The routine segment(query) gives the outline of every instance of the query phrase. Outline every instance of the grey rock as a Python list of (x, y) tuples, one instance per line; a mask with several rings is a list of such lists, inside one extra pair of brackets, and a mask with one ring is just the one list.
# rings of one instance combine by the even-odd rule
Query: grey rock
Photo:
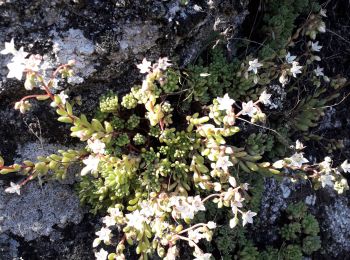
[(21, 195), (4, 193), (4, 185), (0, 186), (0, 202), (2, 206), (0, 212), (0, 216), (4, 219), (0, 223), (0, 229), (2, 233), (7, 232), (22, 237), (28, 241), (35, 239), (41, 236), (49, 236), (53, 231), (53, 226), (56, 225), (63, 227), (70, 222), (78, 224), (81, 221), (83, 212), (80, 207), (79, 200), (73, 190), (68, 186), (54, 182), (46, 183), (41, 187), (37, 182), (33, 181), (24, 186), (21, 190)]

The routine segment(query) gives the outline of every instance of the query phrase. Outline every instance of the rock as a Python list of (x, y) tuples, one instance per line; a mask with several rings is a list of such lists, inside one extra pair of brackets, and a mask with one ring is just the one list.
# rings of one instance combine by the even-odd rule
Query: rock
[(79, 200), (73, 190), (68, 185), (62, 185), (57, 182), (53, 182), (47, 183), (41, 186), (35, 181), (33, 181), (24, 186), (21, 190), (21, 195), (4, 193), (5, 185), (0, 185), (0, 216), (2, 220), (0, 223), (0, 229), (2, 233), (6, 232), (23, 238), (28, 241), (35, 239), (41, 236), (50, 236), (53, 231), (53, 226), (63, 227), (71, 222), (76, 224), (81, 221), (83, 212), (80, 207)]

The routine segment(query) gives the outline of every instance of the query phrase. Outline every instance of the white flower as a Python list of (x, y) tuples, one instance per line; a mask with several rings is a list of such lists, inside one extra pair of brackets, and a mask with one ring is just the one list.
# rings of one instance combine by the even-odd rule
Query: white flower
[(156, 212), (154, 211), (156, 211), (152, 204), (147, 202), (142, 202), (141, 205), (141, 209), (140, 213), (147, 218), (150, 217), (154, 216)]
[(5, 42), (5, 49), (3, 49), (0, 53), (1, 54), (5, 55), (7, 54), (11, 54), (16, 55), (14, 54), (18, 51), (15, 49), (14, 42), (14, 38), (12, 38), (10, 42)]
[(254, 115), (257, 111), (257, 109), (254, 104), (253, 101), (249, 101), (248, 103), (242, 102), (242, 115), (247, 115), (251, 117), (255, 116)]
[(301, 73), (302, 66), (299, 66), (299, 63), (295, 61), (293, 61), (292, 64), (292, 68), (290, 68), (290, 72), (294, 75), (292, 76), (295, 77), (297, 76), (295, 75)]
[(233, 187), (235, 188), (237, 185), (236, 179), (232, 176), (230, 176), (229, 179), (229, 184)]
[(217, 225), (216, 224), (215, 222), (211, 221), (210, 220), (207, 224), (207, 227), (210, 229), (215, 229)]
[(99, 252), (95, 252), (95, 254), (96, 260), (106, 260), (108, 255), (108, 252), (103, 249), (102, 248)]
[(98, 139), (96, 139), (93, 141), (92, 142), (90, 138), (87, 142), (88, 143), (88, 147), (90, 148), (93, 153), (100, 154), (104, 154), (105, 152), (105, 147), (106, 147), (105, 143), (104, 143)]
[(212, 74), (206, 73), (200, 73), (200, 77), (207, 77), (211, 75)]
[(225, 172), (228, 171), (228, 167), (233, 166), (233, 163), (229, 160), (229, 156), (220, 156), (217, 161), (215, 166), (217, 167), (215, 168), (220, 168), (224, 170)]
[(320, 46), (318, 40), (317, 42), (311, 42), (311, 50), (315, 52), (319, 52), (322, 48), (321, 44)]
[(217, 100), (219, 103), (218, 109), (221, 110), (231, 110), (232, 106), (235, 102), (234, 100), (230, 98), (228, 94), (226, 93), (223, 98), (219, 97), (217, 97)]
[(328, 186), (333, 187), (334, 183), (333, 182), (334, 178), (335, 177), (329, 174), (325, 174), (320, 177), (321, 184), (323, 188), (326, 186)]
[(207, 253), (203, 254), (197, 255), (195, 259), (193, 260), (210, 260), (212, 255), (210, 253)]
[(287, 63), (291, 64), (296, 58), (296, 56), (293, 56), (288, 52), (286, 56), (285, 57)]
[(257, 74), (258, 67), (259, 68), (263, 66), (264, 65), (260, 63), (259, 64), (258, 59), (254, 59), (253, 61), (249, 61), (249, 66), (248, 71), (253, 71), (255, 75), (256, 74)]
[(247, 212), (243, 212), (242, 214), (243, 226), (244, 226), (248, 223), (253, 223), (253, 217), (257, 215), (257, 213), (253, 212), (252, 213), (249, 209)]
[(292, 155), (292, 157), (288, 158), (292, 161), (288, 164), (293, 167), (298, 167), (298, 168), (302, 167), (302, 164), (305, 163), (310, 162), (305, 158), (303, 157), (303, 153), (295, 153), (296, 154)]
[(204, 211), (206, 210), (203, 202), (202, 201), (201, 197), (198, 195), (194, 197), (188, 197), (188, 201), (190, 202), (192, 207), (193, 207), (196, 212), (199, 211)]
[(137, 66), (137, 67), (140, 71), (140, 73), (144, 74), (149, 72), (150, 71), (151, 63), (152, 62), (147, 61), (145, 57), (140, 65), (139, 63)]
[[(62, 104), (65, 105), (67, 101), (67, 100), (69, 97), (70, 96), (66, 95), (64, 91), (61, 91), (60, 94), (56, 95), (60, 98)], [(57, 107), (57, 103), (54, 101), (52, 102), (51, 102), (50, 106), (53, 107)]]
[(7, 78), (15, 78), (19, 80), (21, 80), (23, 75), (23, 71), (24, 71), (26, 66), (23, 63), (19, 62), (14, 62), (7, 64), (8, 70), (9, 68), (9, 74), (8, 72)]
[(348, 160), (346, 160), (341, 164), (341, 169), (342, 167), (343, 171), (347, 173), (350, 172), (350, 163), (349, 165)]
[(159, 58), (157, 65), (157, 68), (163, 70), (165, 70), (172, 65), (170, 62), (170, 60), (166, 57), (162, 58)]
[(322, 20), (318, 26), (318, 28), (317, 28), (319, 32), (324, 33), (326, 32), (326, 26), (324, 22)]
[(110, 216), (106, 216), (103, 218), (103, 222), (107, 227), (114, 226), (116, 223), (115, 217)]
[(99, 231), (95, 233), (98, 237), (97, 239), (104, 242), (106, 244), (110, 243), (110, 240), (112, 236), (111, 231), (109, 228), (102, 227)]
[(317, 67), (314, 71), (314, 72), (317, 77), (321, 76), (325, 76), (324, 75), (323, 71), (324, 69), (318, 66)]
[(20, 190), (21, 186), (18, 184), (11, 182), (10, 183), (11, 186), (5, 189), (5, 192), (8, 193), (18, 193), (16, 194), (20, 195)]
[(234, 228), (239, 222), (239, 221), (237, 217), (230, 219), (229, 226), (230, 224), (230, 228)]
[(123, 214), (120, 210), (119, 208), (109, 208), (108, 210), (109, 214), (113, 217), (122, 217), (123, 215)]
[(265, 105), (271, 104), (271, 100), (270, 99), (272, 95), (273, 94), (267, 94), (266, 91), (263, 91), (260, 96), (259, 99), (259, 101), (263, 103)]
[(324, 172), (327, 173), (331, 173), (332, 169), (331, 167), (331, 163), (332, 161), (330, 157), (325, 157), (324, 161), (320, 163), (319, 164), (319, 165)]
[(88, 158), (83, 160), (83, 162), (86, 166), (82, 169), (81, 174), (81, 176), (83, 176), (90, 172), (94, 173), (97, 172), (98, 167), (100, 160), (98, 157), (95, 157), (91, 155), (90, 154)]
[(204, 237), (202, 233), (199, 232), (199, 229), (194, 229), (196, 230), (191, 229), (193, 230), (188, 231), (188, 238), (194, 242), (194, 243), (198, 243), (200, 239), (202, 239)]
[(67, 100), (69, 96), (64, 93), (66, 92), (62, 91), (61, 91), (59, 95), (60, 98), (62, 102), (62, 104), (66, 104), (66, 100)]
[(19, 101), (15, 103), (15, 107), (13, 107), (17, 110), (21, 110), (20, 111), (23, 115), (26, 111), (30, 110), (31, 106), (32, 106), (27, 99), (26, 101), (25, 101), (21, 100), (23, 101)]
[(141, 230), (143, 229), (144, 221), (145, 223), (146, 219), (141, 213), (139, 210), (136, 210), (131, 213), (132, 214), (127, 214), (125, 215), (128, 220), (127, 225), (136, 229), (140, 231)]
[(321, 16), (326, 17), (327, 17), (326, 12), (326, 10), (321, 8), (320, 13)]
[(296, 142), (296, 150), (303, 150), (305, 147), (298, 139)]

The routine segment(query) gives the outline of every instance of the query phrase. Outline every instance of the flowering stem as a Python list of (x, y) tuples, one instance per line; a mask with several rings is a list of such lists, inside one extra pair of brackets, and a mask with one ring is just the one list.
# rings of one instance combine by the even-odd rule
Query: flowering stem
[(221, 197), (222, 195), (222, 193), (217, 193), (219, 194), (212, 194), (203, 199), (202, 202), (203, 203), (210, 199), (214, 197)]
[(49, 95), (29, 95), (24, 97), (19, 101), (22, 102), (28, 99), (32, 98), (36, 98), (43, 97), (41, 98), (49, 97)]
[(183, 230), (177, 234), (182, 234), (191, 230), (197, 227), (202, 226), (207, 226), (207, 224), (203, 223), (200, 223), (196, 224), (184, 230)]
[[(236, 117), (237, 119), (243, 112), (243, 110), (242, 110), (234, 116)], [(260, 100), (256, 100), (258, 101), (254, 102), (254, 106), (256, 106), (259, 102), (260, 104)]]

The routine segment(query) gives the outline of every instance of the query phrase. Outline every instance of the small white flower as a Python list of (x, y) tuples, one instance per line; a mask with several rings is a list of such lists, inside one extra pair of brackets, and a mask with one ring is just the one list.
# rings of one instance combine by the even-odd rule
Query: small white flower
[(349, 165), (348, 160), (346, 160), (341, 164), (341, 168), (342, 168), (344, 172), (349, 173), (350, 173), (350, 163)]
[(299, 63), (295, 61), (293, 61), (292, 64), (292, 68), (290, 68), (290, 72), (291, 72), (294, 78), (295, 76), (296, 78), (297, 74), (301, 73), (302, 66), (299, 66)]
[(259, 64), (258, 59), (254, 59), (253, 61), (249, 61), (249, 66), (248, 71), (253, 71), (255, 75), (256, 74), (257, 74), (258, 67), (259, 68), (263, 66), (264, 65), (260, 63)]
[(163, 70), (165, 70), (172, 65), (170, 62), (170, 60), (166, 57), (162, 58), (159, 58), (157, 65), (157, 68)]
[(292, 64), (292, 63), (296, 58), (296, 56), (293, 56), (288, 52), (286, 56), (285, 57), (287, 63)]
[[(60, 98), (62, 104), (65, 105), (67, 101), (67, 100), (69, 97), (70, 96), (66, 95), (64, 91), (61, 91), (60, 94), (56, 95)], [(52, 102), (51, 102), (50, 106), (53, 107), (57, 107), (57, 103), (54, 101)]]
[(237, 185), (236, 179), (232, 176), (230, 176), (229, 179), (229, 184), (233, 187), (235, 188)]
[(223, 98), (219, 97), (217, 97), (217, 100), (219, 103), (218, 109), (221, 110), (231, 110), (232, 106), (235, 102), (234, 100), (230, 98), (228, 94), (226, 93)]
[(18, 184), (11, 182), (10, 183), (11, 186), (5, 189), (5, 192), (8, 193), (18, 193), (16, 194), (20, 195), (20, 190), (21, 186)]
[(321, 175), (320, 179), (322, 187), (325, 188), (323, 187), (328, 186), (333, 187), (334, 183), (333, 182), (334, 178), (335, 177), (329, 174), (323, 174), (325, 175)]
[(14, 42), (14, 38), (12, 38), (10, 42), (5, 42), (5, 49), (3, 49), (0, 53), (1, 54), (5, 55), (10, 54), (16, 55), (14, 54), (18, 51), (15, 49)]
[(248, 103), (242, 102), (242, 115), (247, 115), (251, 117), (255, 116), (254, 115), (257, 111), (257, 109), (254, 104), (253, 101), (249, 101)]
[(105, 152), (105, 147), (106, 147), (105, 143), (104, 143), (98, 139), (95, 139), (93, 142), (90, 138), (87, 142), (88, 143), (88, 147), (90, 148), (93, 153), (100, 154), (104, 154)]
[(235, 217), (235, 218), (230, 219), (229, 226), (230, 224), (230, 228), (234, 228), (239, 222), (238, 218)]
[(321, 21), (318, 26), (318, 28), (317, 28), (319, 32), (324, 33), (326, 32), (326, 26), (324, 22), (322, 21)]
[(9, 68), (9, 74), (8, 72), (7, 78), (15, 78), (19, 80), (21, 80), (23, 75), (23, 71), (25, 70), (25, 65), (23, 63), (17, 62), (19, 63), (13, 62), (8, 64), (7, 63), (8, 70)]
[(324, 69), (318, 66), (317, 67), (314, 71), (314, 72), (317, 77), (321, 76), (325, 76), (324, 75), (323, 71)]
[(267, 94), (266, 91), (263, 91), (260, 96), (259, 99), (259, 101), (265, 105), (271, 104), (271, 100), (270, 99), (272, 95), (273, 94)]
[(220, 156), (217, 161), (215, 166), (217, 167), (215, 168), (220, 168), (224, 170), (225, 172), (228, 171), (228, 167), (233, 166), (233, 163), (229, 160), (229, 156)]
[(139, 210), (136, 210), (129, 214), (127, 214), (125, 215), (128, 220), (127, 225), (134, 228), (139, 231), (143, 229), (144, 223), (146, 220), (146, 218), (141, 214)]
[(317, 42), (311, 42), (311, 50), (315, 52), (319, 52), (322, 48), (321, 44), (320, 46), (318, 40)]
[(191, 229), (193, 230), (188, 231), (188, 238), (194, 242), (194, 243), (198, 243), (200, 239), (201, 240), (204, 237), (202, 233), (199, 232), (199, 229), (193, 229), (195, 230)]
[(66, 95), (64, 91), (61, 91), (59, 95), (59, 96), (61, 100), (62, 104), (66, 104), (66, 102), (69, 96), (67, 95)]
[(108, 211), (111, 216), (115, 218), (116, 217), (122, 217), (123, 215), (123, 214), (120, 210), (119, 208), (109, 208)]
[(217, 225), (216, 224), (215, 222), (211, 221), (210, 220), (207, 224), (207, 227), (210, 229), (215, 229)]
[(110, 240), (112, 236), (111, 231), (109, 228), (102, 227), (99, 231), (95, 233), (98, 237), (99, 240), (102, 241), (106, 244), (110, 243)]
[(147, 61), (145, 57), (140, 65), (139, 63), (137, 66), (137, 67), (140, 71), (140, 73), (144, 74), (149, 72), (150, 71), (151, 63), (152, 62)]
[(212, 74), (206, 73), (200, 73), (200, 77), (207, 77), (211, 75)]
[(115, 217), (110, 216), (106, 216), (103, 218), (103, 222), (107, 227), (114, 226), (116, 223)]
[(91, 155), (90, 154), (88, 158), (83, 160), (83, 162), (86, 166), (82, 169), (81, 174), (81, 176), (83, 176), (90, 172), (94, 173), (97, 172), (98, 167), (100, 160), (98, 157), (95, 157)]
[(13, 54), (14, 55), (11, 61), (15, 62), (16, 63), (21, 63), (25, 65), (26, 65), (27, 61), (26, 57), (27, 57), (29, 53), (25, 52), (23, 47), (20, 48), (20, 49)]
[(296, 142), (296, 150), (302, 150), (306, 147), (302, 144), (304, 143), (301, 143), (298, 139)]
[(210, 260), (212, 255), (210, 253), (207, 253), (203, 254), (197, 255), (195, 259), (193, 260)]
[(326, 173), (331, 173), (332, 171), (331, 165), (332, 161), (330, 157), (325, 157), (324, 161), (320, 163), (319, 164), (319, 165), (323, 172), (324, 171)]
[(108, 252), (103, 249), (102, 248), (99, 252), (95, 252), (95, 256), (96, 260), (106, 260), (108, 255)]
[(221, 191), (222, 187), (220, 183), (218, 182), (216, 182), (212, 185), (214, 185), (214, 191), (218, 191), (217, 192)]
[(253, 221), (253, 217), (257, 215), (257, 213), (253, 212), (252, 213), (249, 209), (247, 212), (243, 212), (242, 215), (243, 225), (244, 227), (247, 223), (251, 223), (252, 225)]
[(303, 153), (296, 153), (289, 158), (291, 161), (289, 165), (293, 167), (298, 167), (298, 168), (302, 167), (302, 164), (309, 162), (305, 157), (304, 159)]
[(188, 197), (188, 202), (192, 204), (191, 205), (196, 212), (201, 211), (205, 211), (205, 207), (203, 202), (202, 201), (200, 196), (198, 195), (194, 197)]
[(320, 13), (321, 16), (326, 17), (327, 17), (326, 12), (326, 10), (321, 8)]

